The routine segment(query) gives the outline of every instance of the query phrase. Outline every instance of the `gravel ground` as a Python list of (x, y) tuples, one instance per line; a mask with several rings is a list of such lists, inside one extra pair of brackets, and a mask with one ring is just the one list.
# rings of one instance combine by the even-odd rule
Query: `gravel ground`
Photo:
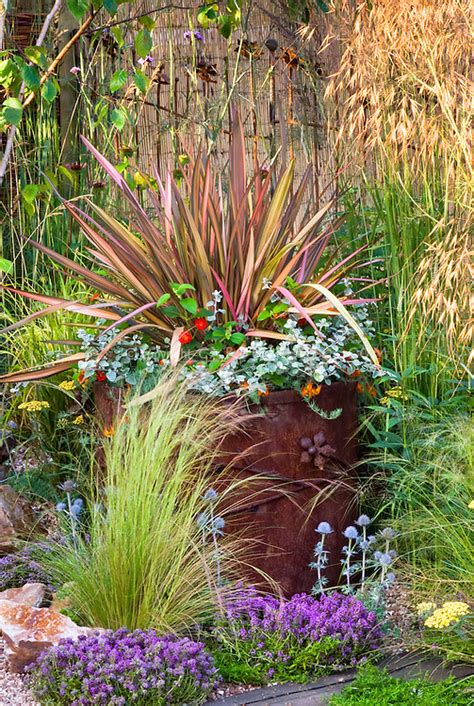
[(29, 690), (25, 686), (22, 677), (9, 671), (3, 648), (3, 640), (0, 639), (0, 706), (39, 706)]

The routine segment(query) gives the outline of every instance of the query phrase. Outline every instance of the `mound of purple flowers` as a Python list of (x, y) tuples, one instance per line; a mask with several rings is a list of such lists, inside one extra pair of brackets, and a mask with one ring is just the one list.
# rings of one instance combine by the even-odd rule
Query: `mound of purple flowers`
[(94, 704), (152, 704), (158, 706), (168, 704), (200, 704), (217, 684), (216, 671), (212, 657), (206, 652), (202, 643), (172, 636), (160, 637), (152, 630), (130, 632), (124, 629), (80, 637), (76, 640), (67, 639), (43, 653), (32, 668), (30, 680), (32, 688), (40, 701), (49, 704), (69, 704), (73, 706), (88, 706)]
[(0, 591), (23, 586), (26, 583), (41, 583), (45, 584), (50, 592), (54, 591), (53, 581), (46, 569), (42, 567), (38, 560), (41, 554), (52, 550), (49, 544), (43, 543), (37, 543), (25, 546), (21, 551), (0, 557)]
[[(224, 648), (234, 652), (233, 658), (246, 659), (250, 668), (256, 664), (265, 666), (267, 677), (304, 679), (329, 669), (333, 670), (365, 660), (368, 652), (377, 649), (382, 634), (374, 612), (369, 611), (358, 598), (337, 593), (324, 594), (317, 598), (304, 594), (295, 595), (289, 600), (280, 601), (273, 597), (259, 595), (255, 590), (245, 589), (238, 594), (227, 604), (225, 616), (217, 636)], [(232, 662), (224, 659), (223, 670), (221, 660), (216, 658), (226, 676), (226, 666)]]
[(352, 596), (346, 596), (339, 593), (324, 594), (318, 599), (306, 594), (296, 594), (289, 600), (281, 602), (271, 596), (261, 596), (251, 589), (235, 597), (227, 606), (227, 616), (231, 623), (238, 623), (240, 638), (250, 638), (256, 633), (277, 633), (283, 638), (292, 637), (299, 645), (309, 640), (318, 641), (325, 637), (333, 637), (341, 643), (341, 657), (350, 657), (352, 653), (360, 648), (367, 649), (375, 649), (381, 636), (375, 613), (368, 611), (361, 601)]

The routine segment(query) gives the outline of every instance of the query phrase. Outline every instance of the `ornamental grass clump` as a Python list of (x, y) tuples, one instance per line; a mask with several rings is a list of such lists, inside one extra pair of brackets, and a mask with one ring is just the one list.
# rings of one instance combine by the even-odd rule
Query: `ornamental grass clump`
[(261, 682), (290, 680), (303, 681), (329, 671), (335, 671), (345, 666), (353, 666), (365, 660), (370, 652), (378, 648), (381, 634), (375, 614), (366, 609), (362, 602), (352, 596), (345, 596), (339, 593), (325, 594), (317, 599), (305, 594), (297, 594), (290, 599), (281, 601), (271, 596), (258, 594), (254, 589), (245, 589), (227, 604), (225, 614), (215, 631), (216, 649), (216, 663), (225, 680)]
[[(204, 538), (198, 519), (207, 509), (206, 491), (220, 480), (215, 468), (220, 440), (230, 431), (239, 428), (235, 410), (201, 396), (187, 394), (184, 386), (177, 385), (175, 378), (166, 379), (151, 393), (147, 393), (148, 400), (132, 398), (127, 405), (126, 415), (108, 430), (104, 443), (104, 467), (98, 475), (84, 512), (89, 519), (87, 530), (68, 537), (64, 545), (57, 545), (48, 562), (59, 584), (67, 584), (71, 609), (79, 622), (92, 627), (142, 629), (155, 628), (161, 633), (188, 631), (213, 617), (216, 609), (217, 594), (231, 588), (239, 553), (245, 551), (246, 544), (225, 535), (219, 538), (219, 553), (208, 537)], [(220, 504), (233, 489), (230, 484), (220, 495), (213, 508), (217, 516), (222, 515)], [(226, 587), (217, 587), (221, 576), (226, 578)]]
[(54, 705), (88, 706), (94, 704), (120, 705), (131, 704), (152, 704), (158, 706), (169, 704), (201, 704), (217, 684), (217, 672), (211, 656), (205, 651), (203, 643), (184, 638), (169, 636), (161, 637), (153, 630), (128, 632), (125, 628), (114, 632), (109, 631), (89, 636), (81, 636), (76, 640), (66, 639), (43, 653), (31, 669), (30, 684), (40, 703)]

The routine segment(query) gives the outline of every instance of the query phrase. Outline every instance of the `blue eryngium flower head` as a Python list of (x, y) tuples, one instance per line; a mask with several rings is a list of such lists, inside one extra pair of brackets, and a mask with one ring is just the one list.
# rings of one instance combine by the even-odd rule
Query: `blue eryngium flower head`
[(64, 502), (60, 502), (56, 504), (56, 509), (58, 512), (62, 512), (66, 510), (66, 505)]
[(225, 525), (225, 519), (219, 516), (214, 518), (213, 525), (213, 529), (218, 531), (222, 531), (224, 529)]
[(359, 535), (357, 529), (353, 526), (349, 526), (344, 530), (343, 534), (347, 539), (351, 539), (353, 540), (357, 539)]
[(389, 566), (392, 562), (392, 557), (387, 553), (377, 553), (380, 555), (375, 558), (382, 566)]
[(371, 519), (366, 515), (362, 513), (356, 521), (356, 524), (361, 527), (365, 527), (369, 525), (371, 523)]
[(396, 534), (395, 530), (391, 527), (387, 527), (382, 530), (380, 534), (383, 539), (387, 540), (391, 540), (395, 538)]
[(215, 502), (218, 498), (218, 494), (215, 490), (211, 488), (211, 489), (207, 490), (203, 497), (203, 499), (207, 502)]
[(324, 522), (320, 522), (316, 530), (319, 534), (325, 535), (329, 534), (333, 532), (333, 530), (331, 526), (328, 522), (322, 521)]
[(60, 489), (67, 494), (69, 494), (73, 492), (76, 487), (76, 483), (72, 480), (66, 480), (60, 485), (59, 486)]

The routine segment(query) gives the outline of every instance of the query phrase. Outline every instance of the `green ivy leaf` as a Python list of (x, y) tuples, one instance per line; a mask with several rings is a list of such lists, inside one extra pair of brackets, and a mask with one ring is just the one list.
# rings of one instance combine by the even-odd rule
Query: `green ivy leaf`
[(227, 39), (229, 38), (232, 32), (232, 19), (230, 15), (227, 14), (219, 16), (218, 21), (219, 31), (222, 36)]
[(25, 47), (24, 52), (25, 54), (31, 62), (37, 65), (42, 69), (46, 69), (48, 65), (47, 57), (44, 48), (40, 47), (33, 46)]
[(43, 84), (41, 91), (42, 96), (47, 102), (52, 103), (56, 97), (58, 93), (58, 88), (57, 83), (54, 79), (50, 78)]
[(14, 97), (10, 97), (5, 100), (3, 104), (3, 110), (2, 110), (4, 118), (8, 124), (18, 127), (21, 121), (23, 111), (23, 107), (21, 103), (18, 99)]
[(176, 296), (181, 297), (185, 292), (190, 290), (195, 291), (195, 287), (192, 285), (188, 283), (170, 283), (173, 292)]
[(21, 189), (21, 193), (24, 200), (31, 204), (34, 202), (40, 190), (38, 185), (32, 184), (27, 184)]
[(115, 72), (112, 76), (110, 80), (109, 87), (111, 92), (116, 92), (123, 88), (127, 81), (127, 72), (124, 68)]
[(80, 20), (89, 8), (89, 0), (67, 0), (67, 6), (69, 10), (76, 20)]
[(142, 94), (146, 94), (149, 84), (149, 80), (147, 76), (140, 70), (136, 70), (134, 74), (134, 82), (137, 88)]
[(144, 28), (137, 33), (135, 37), (134, 43), (135, 49), (137, 53), (140, 58), (144, 58), (150, 53), (153, 44), (151, 35), (149, 31)]
[(114, 126), (120, 131), (123, 129), (126, 123), (126, 116), (125, 112), (121, 109), (112, 109), (111, 116), (111, 121)]
[(40, 86), (40, 76), (38, 70), (34, 66), (24, 65), (22, 72), (22, 79), (29, 90), (36, 91)]
[(0, 60), (0, 84), (7, 88), (11, 84), (14, 78), (15, 69), (15, 65), (10, 59)]
[(122, 48), (124, 45), (124, 40), (122, 31), (120, 27), (116, 26), (111, 28), (111, 33), (115, 40), (119, 48)]
[(174, 305), (170, 305), (162, 308), (162, 312), (167, 316), (170, 318), (174, 318), (179, 317), (180, 313), (179, 309), (175, 306)]
[(138, 23), (140, 24), (148, 30), (150, 31), (155, 28), (156, 22), (149, 16), (144, 16), (140, 18), (138, 18)]
[(198, 308), (197, 301), (192, 298), (185, 298), (187, 299), (182, 299), (180, 303), (186, 311), (193, 315), (196, 315)]
[(243, 343), (245, 340), (245, 336), (243, 333), (235, 332), (230, 337), (230, 341), (235, 344), (239, 345)]
[(168, 301), (169, 301), (171, 295), (168, 293), (164, 293), (164, 294), (160, 296), (160, 297), (156, 303), (156, 306), (159, 307), (166, 303)]

